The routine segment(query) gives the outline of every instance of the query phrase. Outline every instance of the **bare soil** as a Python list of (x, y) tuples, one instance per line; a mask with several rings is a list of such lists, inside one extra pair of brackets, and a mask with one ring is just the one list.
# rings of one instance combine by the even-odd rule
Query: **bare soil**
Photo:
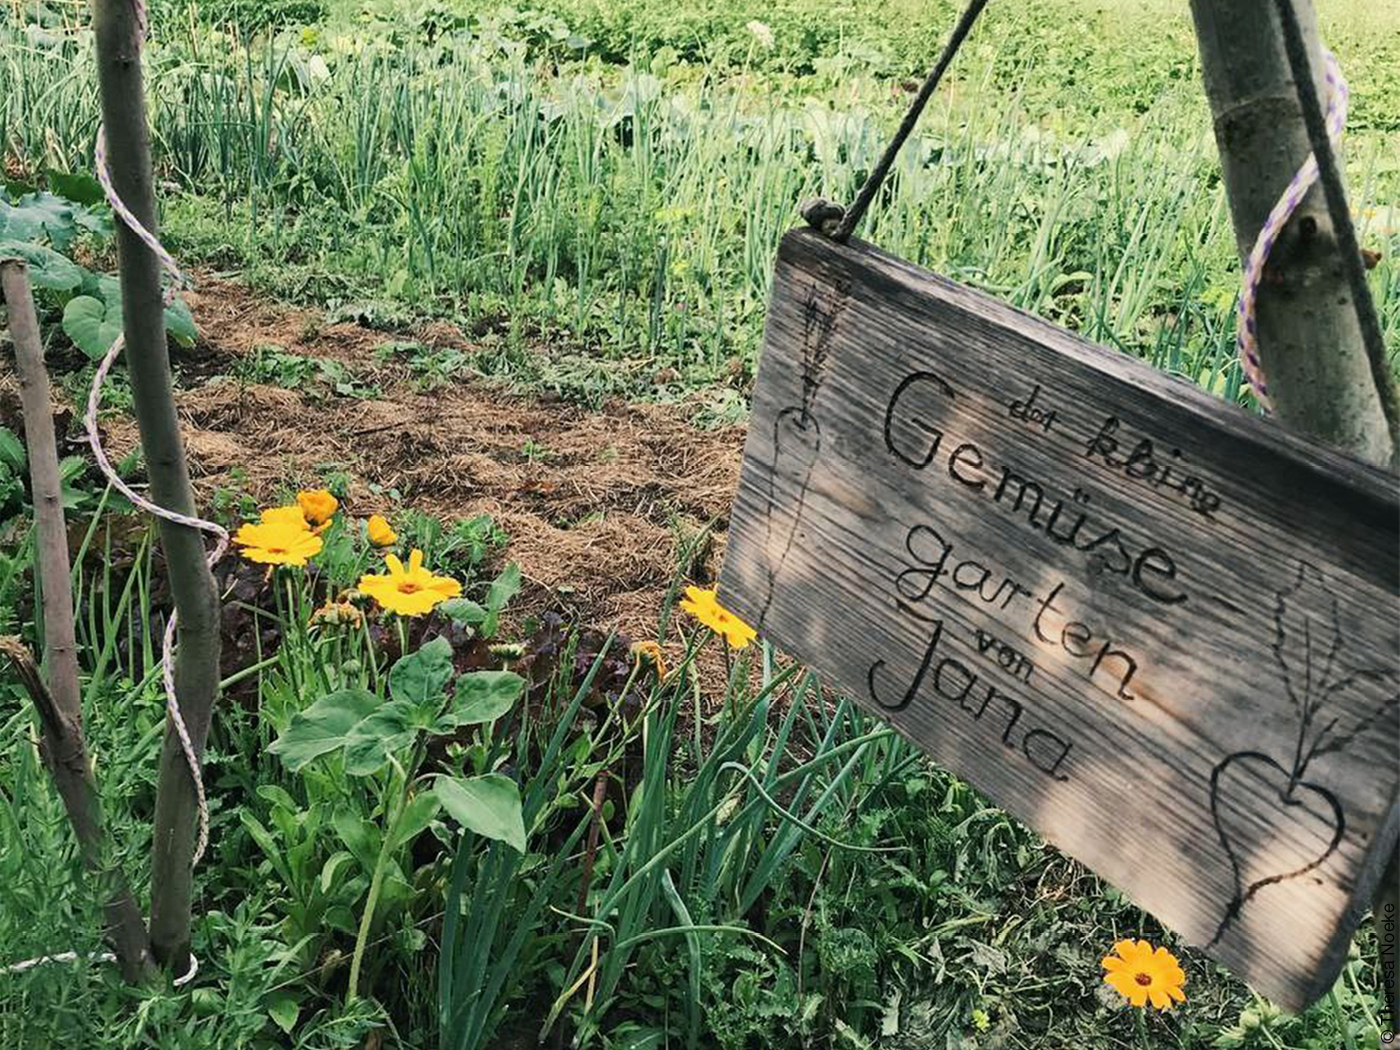
[[(699, 430), (674, 406), (611, 404), (602, 412), (516, 395), (480, 378), (456, 379), (429, 391), (420, 389), (402, 361), (375, 351), (393, 339), (411, 338), (426, 346), (472, 352), (471, 340), (441, 322), (394, 336), (349, 323), (324, 325), (319, 315), (267, 302), (237, 283), (205, 277), (187, 297), (202, 337), (196, 351), (181, 360), (182, 386), (177, 394), (197, 496), (206, 508), (219, 489), (249, 493), (262, 504), (315, 484), (332, 468), (352, 478), (344, 509), (357, 517), (396, 509), (388, 490), (397, 490), (404, 504), (449, 520), (487, 513), (510, 535), (506, 556), (518, 562), (528, 586), (521, 600), (528, 609), (557, 608), (595, 627), (618, 628), (637, 638), (652, 637), (663, 596), (679, 572), (704, 583), (713, 577), (738, 472), (744, 429)], [(292, 389), (238, 381), (238, 360), (269, 344), (291, 354), (337, 360), (351, 367), (357, 386), (378, 388), (374, 398), (337, 396), (322, 386)], [(109, 451), (120, 457), (137, 443), (135, 424), (128, 417), (110, 417), (103, 424)], [(681, 549), (708, 527), (715, 532), (687, 566), (681, 566)]]

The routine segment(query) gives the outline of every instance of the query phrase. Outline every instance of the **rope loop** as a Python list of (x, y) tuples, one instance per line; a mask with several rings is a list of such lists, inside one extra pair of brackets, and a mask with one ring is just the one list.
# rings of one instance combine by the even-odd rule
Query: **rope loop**
[[(1268, 259), (1287, 223), (1320, 175), (1316, 152), (1310, 152), (1266, 218), (1243, 267), (1241, 290), (1237, 305), (1236, 346), (1240, 367), (1261, 408), (1268, 413), (1272, 407), (1266, 379), (1258, 353), (1257, 328), (1257, 299)], [(1349, 89), (1334, 53), (1324, 50), (1324, 76), (1328, 94), (1326, 118), (1327, 133), (1334, 150), (1339, 147), (1345, 126), (1349, 99)]]
[[(98, 426), (98, 414), (104, 382), (125, 345), (124, 333), (119, 333), (97, 366), (87, 401), (84, 423), (88, 442), (98, 466), (108, 482), (130, 502), (158, 518), (207, 533), (214, 538), (214, 547), (206, 554), (206, 564), (211, 568), (229, 548), (229, 532), (217, 523), (161, 507), (132, 489), (116, 472), (102, 444)], [(168, 721), (177, 734), (196, 796), (198, 816), (198, 836), (190, 867), (198, 867), (209, 843), (209, 812), (200, 763), (179, 705), (174, 682), (173, 657), (178, 616), (173, 609), (163, 633), (161, 663)], [(99, 126), (94, 147), (95, 174), (115, 215), (155, 254), (163, 271), (170, 277), (161, 300), (167, 308), (186, 279), (175, 260), (155, 235), (142, 224), (114, 188), (108, 163), (105, 127)], [(20, 972), (42, 964), (77, 961), (79, 954), (72, 951), (43, 955), (4, 967), (7, 972)], [(145, 42), (149, 28), (145, 0), (131, 0), (137, 29), (138, 47)], [(179, 988), (193, 980), (199, 969), (198, 957), (190, 952), (188, 970), (173, 982)], [(116, 961), (112, 952), (100, 952), (87, 957), (96, 961)]]

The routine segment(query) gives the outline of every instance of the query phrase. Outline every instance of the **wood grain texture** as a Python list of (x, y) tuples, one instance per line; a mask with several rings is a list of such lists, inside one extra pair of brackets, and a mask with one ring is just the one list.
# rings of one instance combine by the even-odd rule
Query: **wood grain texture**
[(1297, 1010), (1330, 988), (1400, 828), (1400, 505), (1394, 476), (1308, 443), (1147, 366), (859, 243), (842, 246), (804, 229), (787, 234), (779, 253), (740, 487), (733, 510), (720, 598), (776, 644), (826, 676), (929, 753), (1280, 1004)]

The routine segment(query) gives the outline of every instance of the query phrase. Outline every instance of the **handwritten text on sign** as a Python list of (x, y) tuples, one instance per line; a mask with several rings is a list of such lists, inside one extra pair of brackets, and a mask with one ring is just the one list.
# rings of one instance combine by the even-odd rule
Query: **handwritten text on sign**
[(1400, 772), (1393, 758), (1400, 735), (1400, 514), (1394, 477), (1307, 444), (1192, 387), (877, 251), (798, 230), (785, 237), (777, 265), (741, 483), (732, 516), (720, 597), (774, 642), (827, 676), (1014, 813), (1282, 1004), (1300, 1008), (1330, 987), (1398, 831)]

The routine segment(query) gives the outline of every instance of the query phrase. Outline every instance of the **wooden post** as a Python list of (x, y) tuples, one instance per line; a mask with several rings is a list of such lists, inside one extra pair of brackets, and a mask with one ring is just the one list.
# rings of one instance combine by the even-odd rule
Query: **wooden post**
[[(164, 325), (160, 267), (157, 258), (135, 233), (119, 221), (117, 231), (127, 362), (152, 499), (161, 506), (193, 516), (194, 503), (172, 390)], [(149, 130), (147, 125), (136, 5), (130, 0), (94, 0), (94, 26), (102, 111), (114, 188), (141, 224), (154, 233), (156, 228)], [(178, 650), (174, 672), (178, 701), (196, 753), (201, 759), (219, 683), (219, 604), (201, 536), (192, 528), (161, 520), (160, 531), (168, 579), (178, 617)], [(191, 862), (196, 834), (196, 793), (177, 737), (168, 726), (162, 753), (154, 823), (152, 878), (151, 944), (157, 961), (183, 974), (188, 967), (192, 886)]]
[[(1288, 223), (1270, 256), (1258, 305), (1258, 348), (1278, 419), (1299, 432), (1376, 464), (1389, 463), (1396, 447), (1373, 378), (1323, 193), (1314, 185)], [(1203, 70), (1240, 256), (1246, 258), (1268, 214), (1311, 150), (1274, 5), (1263, 0), (1191, 0)], [(1295, 0), (1320, 97), (1326, 98), (1320, 40), (1310, 0)]]
[[(1291, 428), (1382, 466), (1400, 460), (1400, 434), (1391, 432), (1368, 361), (1355, 308), (1343, 270), (1336, 237), (1320, 185), (1313, 187), (1290, 220), (1270, 257), (1258, 310), (1259, 349), (1278, 420)], [(1275, 6), (1262, 0), (1190, 0), (1206, 85), (1241, 259), (1247, 256), (1268, 213), (1311, 150)], [(1326, 98), (1320, 40), (1311, 0), (1293, 0), (1320, 96)], [(1386, 915), (1393, 925), (1400, 884), (1400, 852), (1395, 853), (1376, 891), (1374, 915), (1381, 942)], [(1397, 1004), (1396, 968), (1393, 964), (1383, 978), (1392, 1025)]]
[[(24, 646), (14, 639), (0, 639), (0, 648), (24, 682), (39, 715), (42, 753), (71, 822), (85, 867), (94, 872), (103, 870), (105, 839), (99, 798), (83, 732), (80, 686), (70, 582), (68, 542), (62, 505), (59, 466), (43, 352), (26, 267), (21, 261), (0, 261), (0, 280), (8, 309), (24, 422), (38, 547), (37, 570), (43, 617), (47, 685)], [(118, 871), (105, 907), (107, 935), (127, 981), (136, 982), (152, 973), (147, 929), (126, 879)]]

